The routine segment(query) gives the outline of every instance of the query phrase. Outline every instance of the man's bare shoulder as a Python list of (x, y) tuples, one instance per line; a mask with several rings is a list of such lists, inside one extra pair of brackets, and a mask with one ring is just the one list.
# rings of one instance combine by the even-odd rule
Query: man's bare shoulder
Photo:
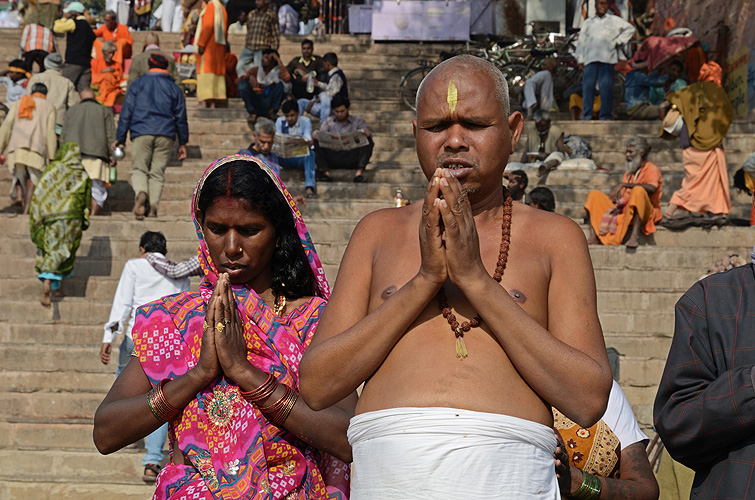
[(391, 234), (408, 223), (416, 221), (421, 213), (421, 205), (417, 204), (413, 204), (408, 206), (400, 208), (389, 208), (377, 210), (368, 214), (361, 219), (354, 231), (352, 235), (352, 240), (356, 234), (361, 238), (368, 235), (379, 238), (387, 234)]
[(579, 246), (586, 246), (586, 240), (583, 229), (571, 219), (563, 215), (531, 207), (521, 203), (514, 203), (513, 220), (520, 222), (522, 228), (531, 234), (537, 244), (544, 249), (553, 249), (561, 252), (573, 248), (575, 244)]

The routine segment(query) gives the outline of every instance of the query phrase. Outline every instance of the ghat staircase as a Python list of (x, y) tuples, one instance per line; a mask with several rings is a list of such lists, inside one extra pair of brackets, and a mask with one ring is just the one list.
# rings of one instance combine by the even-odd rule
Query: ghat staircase
[[(113, 381), (114, 362), (104, 367), (98, 359), (102, 331), (125, 260), (138, 256), (138, 237), (146, 230), (162, 231), (168, 239), (169, 257), (179, 261), (196, 253), (196, 240), (189, 213), (191, 193), (200, 174), (211, 161), (247, 146), (252, 141), (240, 100), (231, 100), (227, 109), (200, 109), (195, 99), (187, 99), (190, 128), (189, 159), (168, 166), (159, 217), (139, 222), (131, 216), (130, 155), (118, 165), (119, 181), (113, 186), (103, 215), (95, 217), (80, 246), (73, 277), (65, 282), (66, 297), (44, 310), (37, 301), (42, 288), (34, 275), (34, 247), (29, 238), (28, 218), (18, 214), (7, 198), (0, 202), (0, 254), (6, 259), (0, 270), (0, 496), (3, 500), (56, 498), (97, 499), (148, 499), (154, 488), (141, 483), (141, 443), (103, 458), (92, 444), (92, 415)], [(621, 353), (619, 380), (643, 428), (652, 427), (652, 403), (673, 332), (673, 306), (684, 291), (696, 281), (713, 262), (733, 252), (745, 257), (755, 242), (755, 235), (749, 227), (728, 227), (671, 232), (662, 228), (634, 252), (621, 247), (591, 247), (596, 276), (599, 312), (607, 345)], [(396, 91), (401, 74), (414, 66), (417, 58), (432, 59), (449, 45), (374, 44), (365, 36), (334, 35), (315, 40), (316, 54), (335, 50), (349, 79), (353, 113), (364, 117), (374, 132), (375, 152), (367, 172), (368, 184), (350, 183), (352, 172), (335, 172), (336, 182), (318, 185), (319, 199), (309, 201), (302, 211), (332, 283), (343, 251), (356, 222), (370, 211), (391, 206), (397, 188), (409, 199), (420, 200), (426, 183), (418, 167), (411, 134), (412, 112), (404, 108)], [(653, 147), (652, 159), (664, 173), (664, 202), (682, 181), (681, 150), (657, 138), (657, 124), (637, 122), (604, 123), (559, 121), (566, 133), (584, 136), (593, 146), (595, 161), (609, 171), (552, 173), (547, 184), (556, 193), (557, 211), (582, 223), (582, 205), (590, 189), (609, 190), (621, 178), (624, 140), (633, 135), (647, 136)], [(730, 175), (755, 148), (755, 125), (746, 120), (735, 121), (725, 142)], [(0, 30), (0, 68), (15, 58), (20, 30)], [(732, 192), (735, 217), (749, 218), (750, 198)], [(281, 52), (284, 61), (298, 54), (300, 37), (283, 37)], [(304, 193), (303, 175), (286, 171), (283, 178), (294, 195)], [(160, 34), (164, 50), (178, 49), (178, 35)], [(0, 169), (0, 192), (8, 193), (11, 178), (6, 169)], [(143, 47), (143, 33), (134, 33), (136, 51)], [(241, 47), (244, 40), (231, 36), (232, 47)]]

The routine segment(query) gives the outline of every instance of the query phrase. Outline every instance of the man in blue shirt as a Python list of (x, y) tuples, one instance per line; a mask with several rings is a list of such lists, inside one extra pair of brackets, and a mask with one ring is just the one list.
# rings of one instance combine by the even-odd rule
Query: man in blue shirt
[(625, 99), (627, 111), (630, 119), (635, 120), (649, 120), (660, 119), (660, 112), (658, 106), (650, 105), (650, 98), (651, 90), (655, 88), (663, 88), (668, 79), (668, 75), (662, 75), (656, 70), (648, 74), (642, 69), (638, 68), (628, 73), (625, 82)]
[(189, 131), (184, 94), (167, 71), (168, 61), (164, 55), (156, 52), (151, 55), (148, 61), (149, 71), (137, 79), (128, 89), (121, 111), (113, 150), (119, 145), (124, 145), (128, 134), (132, 142), (132, 156), (133, 160), (131, 178), (133, 188), (136, 195), (133, 212), (137, 220), (142, 220), (147, 215), (155, 218), (163, 188), (165, 170), (172, 153), (176, 138), (178, 143), (177, 161), (181, 161), (187, 157), (186, 145), (189, 138)]
[(316, 198), (315, 159), (315, 154), (312, 148), (313, 144), (312, 133), (312, 125), (310, 119), (300, 114), (297, 102), (293, 100), (288, 100), (283, 104), (282, 109), (284, 116), (278, 117), (275, 126), (275, 131), (279, 134), (296, 135), (304, 137), (309, 148), (309, 152), (308, 156), (285, 158), (278, 157), (279, 165), (285, 169), (291, 169), (304, 170), (305, 174), (305, 189), (307, 198)]

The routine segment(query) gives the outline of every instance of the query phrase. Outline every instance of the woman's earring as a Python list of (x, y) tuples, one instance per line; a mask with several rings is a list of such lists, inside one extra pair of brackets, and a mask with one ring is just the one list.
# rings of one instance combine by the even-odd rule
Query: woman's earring
[(280, 238), (278, 238), (276, 242), (276, 248), (279, 248), (280, 246)]

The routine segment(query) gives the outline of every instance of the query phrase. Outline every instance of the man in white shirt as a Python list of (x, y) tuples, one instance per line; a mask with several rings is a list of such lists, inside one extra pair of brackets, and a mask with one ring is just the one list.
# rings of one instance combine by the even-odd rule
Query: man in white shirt
[(237, 22), (233, 23), (228, 26), (228, 35), (247, 35), (247, 28), (246, 23), (248, 18), (246, 11), (243, 10), (239, 12)]
[(552, 73), (558, 64), (554, 58), (550, 57), (544, 60), (542, 64), (542, 70), (538, 72), (532, 77), (525, 82), (524, 91), (524, 99), (522, 105), (525, 112), (530, 119), (537, 108), (546, 111), (551, 111), (554, 102)]
[[(201, 270), (196, 257), (178, 265), (170, 263), (164, 256), (167, 251), (167, 243), (162, 233), (148, 231), (141, 236), (140, 244), (141, 258), (129, 259), (125, 265), (114, 298), (109, 319), (105, 325), (100, 357), (102, 364), (109, 364), (113, 337), (124, 331), (124, 323), (128, 325), (124, 339), (121, 344), (116, 375), (117, 377), (128, 363), (134, 350), (131, 329), (134, 323), (135, 312), (138, 307), (167, 295), (171, 295), (188, 290), (190, 285), (189, 276), (201, 274)], [(144, 482), (154, 482), (160, 469), (159, 464), (163, 458), (163, 445), (167, 437), (167, 424), (162, 426), (144, 439), (147, 452), (141, 462), (145, 468), (143, 478)]]
[(312, 126), (311, 121), (308, 117), (302, 116), (299, 112), (298, 103), (293, 100), (289, 100), (283, 103), (282, 110), (284, 116), (278, 117), (275, 124), (276, 134), (298, 135), (304, 137), (309, 148), (309, 156), (286, 158), (278, 157), (279, 165), (285, 169), (291, 169), (304, 170), (305, 174), (305, 189), (307, 198), (316, 198), (315, 152), (311, 149), (314, 143), (312, 136)]
[(299, 30), (299, 13), (287, 2), (280, 6), (278, 12), (279, 26), (281, 34), (298, 34)]
[(595, 95), (595, 87), (598, 83), (601, 102), (601, 107), (599, 115), (600, 120), (612, 120), (614, 67), (618, 60), (618, 51), (619, 47), (629, 42), (634, 35), (636, 29), (630, 24), (621, 18), (608, 13), (608, 0), (595, 0), (596, 15), (585, 21), (580, 33), (575, 55), (580, 68), (584, 71), (582, 84), (583, 94), (582, 120), (590, 120), (592, 116), (593, 103)]

